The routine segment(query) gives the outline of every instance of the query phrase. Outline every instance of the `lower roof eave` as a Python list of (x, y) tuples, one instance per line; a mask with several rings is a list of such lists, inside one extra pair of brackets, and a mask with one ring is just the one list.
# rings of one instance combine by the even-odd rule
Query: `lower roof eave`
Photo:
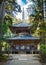
[(13, 42), (18, 43), (37, 43), (37, 45), (40, 41), (40, 39), (26, 39), (28, 40), (22, 39), (7, 39), (7, 41), (11, 42), (15, 43)]

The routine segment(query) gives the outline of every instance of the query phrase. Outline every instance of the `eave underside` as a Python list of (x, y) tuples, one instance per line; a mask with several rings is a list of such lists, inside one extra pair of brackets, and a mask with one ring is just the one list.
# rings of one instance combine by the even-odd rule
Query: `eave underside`
[(37, 44), (41, 41), (39, 40), (9, 40), (9, 42), (16, 44)]

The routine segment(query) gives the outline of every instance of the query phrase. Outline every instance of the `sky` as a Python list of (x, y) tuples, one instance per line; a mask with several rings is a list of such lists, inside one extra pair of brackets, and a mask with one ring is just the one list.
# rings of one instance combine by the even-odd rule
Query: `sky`
[[(17, 0), (17, 2), (21, 7), (21, 11), (24, 5), (25, 6), (27, 4), (27, 0)], [(20, 13), (19, 11), (16, 16), (17, 19), (21, 19), (22, 21), (22, 12)]]
[(28, 0), (17, 0), (17, 3), (22, 6), (27, 4)]
[(27, 4), (27, 0), (20, 0), (25, 4)]
[[(28, 14), (26, 9), (30, 3), (32, 6), (32, 2), (29, 2), (29, 0), (17, 0), (17, 3), (21, 6), (21, 10), (23, 10), (23, 6), (24, 8), (25, 16), (24, 14), (25, 17), (23, 18), (28, 19)], [(16, 16), (17, 19), (21, 19), (22, 21), (22, 12), (20, 13), (19, 11)], [(32, 13), (32, 12), (31, 11), (31, 13)]]

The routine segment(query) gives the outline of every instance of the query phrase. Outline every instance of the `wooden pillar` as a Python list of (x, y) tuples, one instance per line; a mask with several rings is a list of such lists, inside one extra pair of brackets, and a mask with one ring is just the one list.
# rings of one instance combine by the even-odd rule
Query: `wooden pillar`
[(39, 52), (40, 48), (40, 44), (37, 44), (37, 49)]

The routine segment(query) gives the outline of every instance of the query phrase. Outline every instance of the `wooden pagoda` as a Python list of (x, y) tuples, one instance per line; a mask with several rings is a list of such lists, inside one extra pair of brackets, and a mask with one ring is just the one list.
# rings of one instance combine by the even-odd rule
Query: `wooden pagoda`
[(22, 22), (11, 26), (10, 27), (11, 31), (15, 34), (17, 34), (17, 35), (7, 38), (7, 41), (8, 39), (11, 44), (12, 42), (11, 50), (12, 48), (12, 53), (37, 53), (38, 51), (38, 45), (40, 41), (40, 39), (36, 37), (32, 36), (31, 31), (31, 27), (32, 25)]
[(7, 39), (12, 45), (11, 44), (11, 49), (12, 53), (37, 53), (38, 51), (38, 45), (40, 41), (40, 39), (36, 37), (32, 36), (31, 32), (31, 28), (32, 24), (27, 24), (29, 23), (24, 22), (24, 9), (23, 7), (22, 18), (22, 22), (21, 22), (17, 24), (11, 25), (10, 28), (12, 32), (12, 33), (17, 34), (17, 35), (7, 38)]

